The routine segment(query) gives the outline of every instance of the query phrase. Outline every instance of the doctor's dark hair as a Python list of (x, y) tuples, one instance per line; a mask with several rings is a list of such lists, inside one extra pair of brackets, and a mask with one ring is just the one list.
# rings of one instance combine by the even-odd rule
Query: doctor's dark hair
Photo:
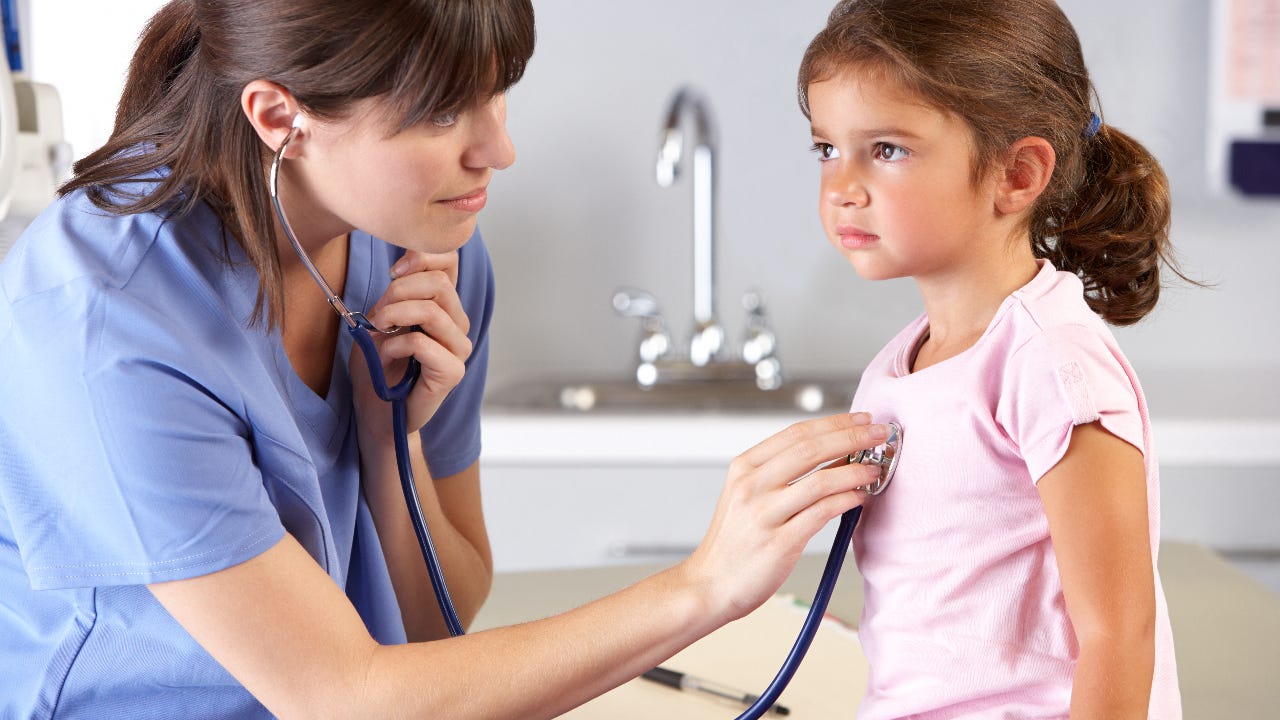
[[(147, 24), (131, 63), (109, 141), (75, 164), (75, 177), (59, 189), (62, 195), (84, 187), (97, 207), (120, 214), (156, 211), (179, 214), (204, 201), (258, 271), (260, 283), (253, 321), (279, 322), (283, 308), (281, 267), (266, 174), (272, 151), (261, 142), (241, 108), (241, 91), (251, 80), (266, 79), (287, 88), (309, 115), (328, 120), (342, 120), (355, 100), (383, 97), (398, 131), (505, 91), (522, 77), (535, 45), (534, 15), (530, 0), (171, 0)], [(144, 194), (127, 191), (140, 175), (166, 166), (170, 173)]]
[(1169, 241), (1170, 205), (1168, 181), (1157, 160), (1137, 141), (1110, 125), (1092, 126), (1096, 92), (1090, 80), (1076, 31), (1053, 0), (842, 0), (830, 14), (826, 27), (813, 39), (802, 60), (797, 84), (801, 110), (809, 118), (808, 86), (851, 70), (896, 83), (925, 103), (964, 120), (977, 146), (972, 175), (975, 183), (1002, 163), (1005, 151), (1020, 138), (1034, 136), (1047, 140), (1056, 152), (1056, 165), (1049, 183), (1029, 215), (1030, 237), (1035, 255), (1082, 278), (1089, 307), (1113, 325), (1135, 324), (1156, 305), (1161, 287), (1159, 271), (1162, 263), (1182, 279)]

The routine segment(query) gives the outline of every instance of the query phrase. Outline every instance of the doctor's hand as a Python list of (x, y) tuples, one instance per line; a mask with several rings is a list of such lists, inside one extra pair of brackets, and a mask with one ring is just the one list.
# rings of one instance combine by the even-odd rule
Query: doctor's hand
[[(435, 254), (407, 251), (392, 269), (394, 277), (387, 290), (368, 313), (369, 319), (380, 328), (399, 326), (402, 330), (392, 335), (373, 334), (388, 384), (393, 386), (403, 375), (410, 357), (416, 358), (421, 368), (420, 377), (406, 401), (407, 426), (411, 433), (421, 428), (433, 415), (449, 393), (463, 378), (466, 360), (472, 351), (472, 344), (467, 334), (471, 325), (457, 292), (458, 252)], [(391, 414), (388, 404), (378, 398), (372, 386), (363, 353), (353, 346), (350, 363), (358, 418), (363, 432), (369, 431), (372, 437), (391, 438)]]
[(880, 468), (861, 464), (837, 464), (815, 473), (794, 484), (787, 484), (828, 460), (881, 444), (888, 438), (887, 426), (872, 423), (867, 413), (834, 415), (797, 423), (744, 452), (733, 461), (709, 530), (700, 545), (681, 566), (695, 586), (700, 586), (709, 611), (725, 622), (743, 617), (773, 595), (789, 575), (808, 541), (828, 522), (865, 501), (866, 493), (858, 488), (876, 481)]

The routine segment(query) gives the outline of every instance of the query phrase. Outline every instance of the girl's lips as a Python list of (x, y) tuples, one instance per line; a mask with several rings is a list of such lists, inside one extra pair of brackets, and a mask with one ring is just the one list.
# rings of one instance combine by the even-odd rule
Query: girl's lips
[(839, 238), (841, 246), (846, 249), (853, 250), (865, 249), (873, 245), (879, 240), (879, 236), (853, 226), (842, 226), (836, 227), (836, 232)]
[(459, 211), (473, 213), (478, 212), (483, 209), (487, 201), (487, 189), (483, 187), (479, 189), (458, 197), (442, 200), (439, 202)]

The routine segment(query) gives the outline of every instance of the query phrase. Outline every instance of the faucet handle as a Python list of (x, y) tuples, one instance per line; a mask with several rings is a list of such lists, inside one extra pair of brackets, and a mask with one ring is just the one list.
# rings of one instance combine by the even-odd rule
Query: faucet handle
[(616, 290), (612, 298), (613, 307), (617, 313), (626, 317), (640, 317), (646, 329), (652, 326), (661, 327), (665, 324), (656, 299), (653, 295), (643, 290), (625, 287)]
[(763, 298), (757, 290), (750, 290), (742, 297), (742, 306), (747, 312), (746, 337), (743, 342), (741, 355), (744, 361), (751, 364), (755, 364), (774, 355), (777, 348), (776, 337), (767, 323)]
[(631, 288), (619, 288), (613, 295), (612, 302), (616, 313), (626, 317), (637, 317), (641, 319), (643, 334), (640, 341), (638, 353), (642, 363), (651, 363), (666, 356), (669, 352), (671, 347), (670, 337), (666, 331), (664, 320), (655, 297), (642, 290)]

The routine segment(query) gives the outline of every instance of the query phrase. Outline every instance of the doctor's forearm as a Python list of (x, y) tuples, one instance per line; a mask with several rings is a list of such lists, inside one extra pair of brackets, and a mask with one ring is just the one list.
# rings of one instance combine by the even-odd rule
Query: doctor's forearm
[[(362, 473), (364, 486), (410, 641), (437, 639), (449, 634), (438, 606), (400, 486), (393, 452), (362, 454)], [(459, 475), (440, 482), (460, 484), (471, 482), (475, 484), (474, 508), (446, 508), (423, 460), (417, 433), (410, 435), (410, 452), (421, 505), (459, 618), (464, 626), (469, 625), (487, 597), (492, 581), (492, 564), (482, 519), (479, 515), (478, 471), (474, 465)], [(469, 521), (464, 532), (452, 518), (459, 517)]]
[[(623, 590), (562, 615), (510, 627), (504, 627), (437, 642), (377, 647), (362, 674), (368, 681), (359, 708), (369, 716), (441, 717), (441, 708), (449, 708), (445, 715), (453, 719), (524, 720), (556, 717), (586, 701), (621, 684), (665, 660), (726, 620), (724, 610), (700, 584), (692, 581), (683, 565), (674, 567)], [(434, 680), (428, 684), (421, 681), (428, 673)]]

